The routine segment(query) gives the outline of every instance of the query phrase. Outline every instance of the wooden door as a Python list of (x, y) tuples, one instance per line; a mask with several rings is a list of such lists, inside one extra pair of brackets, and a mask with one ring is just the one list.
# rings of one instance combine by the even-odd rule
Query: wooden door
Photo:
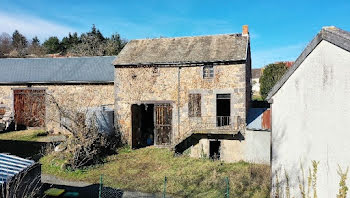
[(132, 117), (132, 148), (139, 148), (141, 144), (141, 109), (140, 105), (133, 104), (131, 107)]
[(171, 140), (172, 134), (171, 136), (172, 128), (172, 108), (171, 104), (167, 103), (165, 104), (155, 104), (154, 108), (155, 110), (155, 137), (155, 141), (156, 145), (169, 145), (171, 144)]
[(45, 103), (45, 90), (26, 89), (22, 89), (20, 90), (14, 90), (14, 98), (15, 122), (17, 126), (34, 127), (44, 127), (45, 125), (45, 114), (46, 110)]

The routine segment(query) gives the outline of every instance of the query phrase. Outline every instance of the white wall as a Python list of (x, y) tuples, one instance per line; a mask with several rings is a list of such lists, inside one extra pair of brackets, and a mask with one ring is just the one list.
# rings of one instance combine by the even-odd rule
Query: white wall
[(271, 132), (267, 131), (260, 131), (246, 130), (245, 135), (245, 140), (246, 142), (244, 148), (244, 161), (255, 163), (268, 164), (270, 164), (270, 148)]
[[(304, 61), (275, 95), (273, 98), (272, 111), (272, 165), (273, 181), (275, 181), (275, 172), (277, 171), (283, 176), (285, 169), (291, 178), (292, 196), (300, 197), (298, 185), (298, 177), (300, 174), (300, 165), (302, 163), (307, 174), (307, 168), (311, 166), (311, 160), (316, 160), (320, 162), (317, 180), (317, 188), (319, 197), (335, 197), (338, 192), (339, 177), (337, 173), (338, 164), (345, 170), (350, 164), (350, 53), (326, 41), (322, 41)], [(346, 181), (350, 185), (350, 179)]]
[(253, 78), (252, 81), (252, 88), (253, 94), (255, 94), (259, 95), (260, 93), (260, 85), (259, 78)]

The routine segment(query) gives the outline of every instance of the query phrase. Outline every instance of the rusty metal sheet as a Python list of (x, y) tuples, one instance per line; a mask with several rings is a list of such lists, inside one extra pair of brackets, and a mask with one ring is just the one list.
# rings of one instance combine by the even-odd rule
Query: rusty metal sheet
[(266, 109), (268, 110), (264, 111), (262, 118), (262, 128), (267, 130), (271, 130), (271, 109)]

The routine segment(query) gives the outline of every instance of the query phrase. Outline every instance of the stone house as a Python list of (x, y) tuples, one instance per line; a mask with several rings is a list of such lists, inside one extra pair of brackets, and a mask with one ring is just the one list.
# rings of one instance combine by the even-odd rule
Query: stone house
[(85, 57), (63, 58), (12, 58), (0, 59), (0, 107), (2, 114), (0, 118), (0, 123), (6, 119), (13, 118), (17, 127), (36, 127), (45, 128), (50, 131), (61, 132), (65, 131), (61, 124), (62, 118), (54, 104), (50, 102), (49, 98), (54, 98), (57, 104), (66, 108), (78, 108), (109, 106), (113, 109), (114, 99), (114, 68), (111, 62), (116, 58), (112, 56), (110, 57)]
[(350, 164), (350, 145), (348, 140), (349, 134), (350, 106), (349, 100), (350, 96), (350, 32), (333, 27), (324, 27), (307, 46), (290, 69), (273, 88), (267, 98), (271, 104), (272, 112), (272, 178), (274, 193), (277, 185), (276, 176), (278, 176), (283, 185), (285, 170), (289, 176), (289, 181), (292, 196), (300, 195), (299, 185), (302, 174), (302, 166), (307, 177), (309, 168), (312, 168), (311, 160), (319, 161), (317, 179), (317, 197), (336, 197), (339, 187), (340, 177), (337, 172), (339, 166), (344, 172)]
[(255, 68), (257, 69), (252, 69), (252, 82), (251, 80), (252, 86), (252, 92), (253, 96), (257, 96), (256, 97), (260, 96), (260, 78), (262, 74), (263, 70), (262, 68)]
[(243, 32), (238, 34), (228, 34), (203, 36), (132, 40), (124, 48), (113, 63), (115, 67), (115, 101), (116, 123), (126, 142), (134, 148), (138, 148), (150, 145), (173, 147), (178, 153), (189, 151), (193, 157), (205, 156), (218, 157), (227, 161), (234, 161), (242, 159), (236, 152), (235, 147), (243, 137), (247, 112), (251, 97), (251, 64), (250, 41), (248, 30), (248, 26), (243, 26)]

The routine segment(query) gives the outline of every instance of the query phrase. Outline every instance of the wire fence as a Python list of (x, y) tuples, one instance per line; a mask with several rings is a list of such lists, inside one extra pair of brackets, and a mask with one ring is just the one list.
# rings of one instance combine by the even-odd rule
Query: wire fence
[[(104, 177), (107, 177), (102, 175), (100, 176), (99, 191), (99, 198), (121, 198), (124, 196), (125, 192), (119, 189), (115, 189), (110, 187), (105, 186), (104, 181)], [(230, 182), (228, 177), (225, 177), (221, 180), (220, 180), (216, 187), (220, 187), (220, 195), (217, 197), (229, 198), (230, 196)], [(176, 195), (169, 193), (168, 187), (171, 185), (169, 181), (170, 180), (171, 182), (171, 178), (169, 180), (169, 178), (165, 176), (164, 178), (161, 195), (159, 192), (156, 197), (168, 198), (169, 197), (179, 197), (179, 195)], [(131, 192), (133, 193), (133, 197), (154, 197), (155, 194), (151, 194), (138, 192)], [(206, 197), (205, 192), (201, 192), (202, 197)], [(178, 182), (176, 181), (172, 181), (173, 182)], [(186, 186), (186, 184), (183, 185)]]

